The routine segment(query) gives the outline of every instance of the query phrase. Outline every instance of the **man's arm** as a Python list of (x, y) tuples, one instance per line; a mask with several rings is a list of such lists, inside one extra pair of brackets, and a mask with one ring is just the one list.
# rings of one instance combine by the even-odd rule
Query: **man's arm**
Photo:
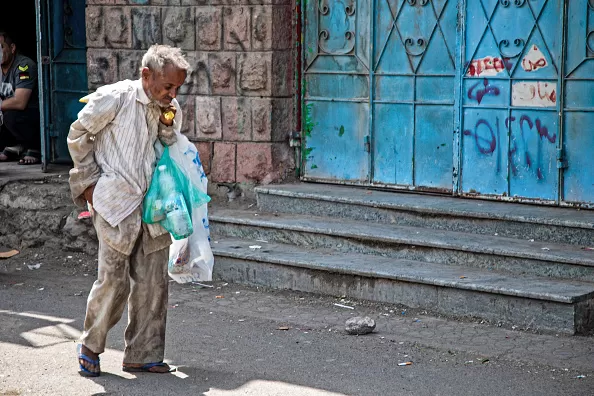
[(0, 101), (1, 111), (13, 110), (17, 110), (21, 111), (26, 109), (28, 103), (32, 93), (32, 89), (22, 88), (16, 88), (14, 96), (11, 97), (2, 101)]
[(74, 165), (70, 172), (70, 178), (69, 182), (73, 199), (78, 206), (84, 206), (87, 201), (92, 205), (92, 195), (95, 185), (99, 179), (100, 175), (100, 170), (95, 160), (94, 153), (94, 136), (88, 132), (78, 120), (71, 125), (67, 141), (68, 146)]
[(17, 68), (18, 74), (14, 76), (14, 80), (8, 82), (13, 86), (14, 94), (0, 103), (0, 111), (15, 110), (21, 111), (26, 109), (29, 101), (34, 90), (38, 90), (37, 79), (37, 65), (32, 60), (23, 57), (16, 66)]
[(95, 160), (94, 149), (95, 136), (99, 133), (114, 119), (119, 108), (120, 97), (118, 92), (108, 92), (104, 93), (96, 93), (79, 114), (77, 119), (71, 126), (67, 141), (68, 146), (74, 166), (70, 173), (70, 185), (73, 201), (80, 206), (84, 206), (87, 201), (92, 205), (94, 187), (101, 175), (101, 171)]

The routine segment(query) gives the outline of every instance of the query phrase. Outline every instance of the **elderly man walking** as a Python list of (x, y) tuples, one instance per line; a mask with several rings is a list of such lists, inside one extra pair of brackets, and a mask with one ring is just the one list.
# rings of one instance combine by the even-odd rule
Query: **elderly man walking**
[(99, 241), (98, 278), (89, 294), (84, 329), (78, 349), (79, 371), (82, 376), (100, 376), (99, 354), (104, 353), (107, 333), (120, 319), (128, 302), (128, 325), (125, 332), (125, 347), (123, 370), (162, 373), (171, 372), (172, 368), (163, 362), (165, 338), (168, 292), (167, 265), (171, 236), (158, 224), (150, 225), (142, 222), (141, 216), (143, 199), (150, 185), (157, 161), (155, 147), (159, 144), (172, 145), (175, 141), (175, 132), (181, 129), (181, 112), (175, 95), (186, 78), (189, 65), (179, 49), (156, 44), (143, 56), (140, 81), (128, 80), (102, 87), (90, 96), (88, 103), (78, 115), (69, 132), (68, 145), (74, 164), (70, 174), (70, 185), (74, 201), (81, 206), (89, 204)]

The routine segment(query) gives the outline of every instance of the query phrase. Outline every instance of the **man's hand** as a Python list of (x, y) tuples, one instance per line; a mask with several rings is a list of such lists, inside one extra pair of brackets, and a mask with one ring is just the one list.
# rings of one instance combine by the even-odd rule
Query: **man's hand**
[(169, 107), (165, 108), (161, 108), (160, 122), (166, 126), (172, 126), (177, 109), (176, 108), (172, 103)]
[(87, 202), (91, 205), (93, 205), (93, 195), (95, 187), (95, 185), (93, 185), (89, 187), (84, 191), (83, 196)]

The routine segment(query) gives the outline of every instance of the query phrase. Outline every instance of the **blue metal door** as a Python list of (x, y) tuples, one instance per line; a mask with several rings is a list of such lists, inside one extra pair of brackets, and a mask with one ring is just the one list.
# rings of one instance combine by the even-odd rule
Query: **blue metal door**
[(42, 62), (41, 74), (43, 78), (44, 126), (45, 131), (43, 137), (45, 158), (52, 162), (69, 162), (70, 158), (67, 147), (66, 140), (70, 125), (76, 118), (83, 105), (79, 103), (79, 99), (88, 93), (87, 78), (86, 51), (85, 2), (76, 0), (40, 0), (40, 28), (41, 32), (40, 55)]
[(450, 191), (457, 195), (569, 205), (594, 206), (594, 174), (590, 171), (594, 134), (588, 132), (594, 119), (594, 0), (377, 0), (370, 2), (351, 0), (321, 0), (305, 4), (303, 148), (304, 179), (400, 187), (419, 190)]
[(373, 96), (373, 151), (373, 183), (406, 186), (410, 188), (452, 191), (454, 111), (456, 78), (456, 46), (457, 4), (455, 0), (418, 0), (394, 1), (378, 0), (374, 16), (374, 43), (372, 76)]
[(567, 167), (564, 174), (562, 193), (564, 201), (571, 204), (589, 203), (590, 207), (594, 202), (594, 173), (592, 169), (594, 142), (594, 134), (591, 129), (594, 124), (594, 0), (572, 0), (567, 2), (566, 33), (567, 48), (564, 69), (564, 113), (562, 142), (565, 156), (563, 165)]
[(369, 182), (370, 98), (370, 47), (371, 43), (370, 28), (370, 2), (351, 0), (318, 0), (307, 3), (305, 11), (304, 81), (303, 130), (304, 134), (303, 161), (304, 176), (308, 179), (357, 183)]
[(535, 199), (554, 202), (558, 200), (560, 173), (557, 161), (560, 145), (559, 115), (561, 108), (559, 104), (560, 69), (562, 62), (562, 0), (478, 0), (466, 2), (466, 20), (463, 76), (462, 77), (463, 119), (462, 123), (460, 185), (462, 194)]
[(455, 0), (377, 0), (372, 2), (349, 0), (323, 0), (307, 3), (305, 9), (304, 88), (304, 133), (303, 166), (305, 179), (435, 189), (452, 191), (452, 132), (454, 128), (455, 64), (457, 5)]

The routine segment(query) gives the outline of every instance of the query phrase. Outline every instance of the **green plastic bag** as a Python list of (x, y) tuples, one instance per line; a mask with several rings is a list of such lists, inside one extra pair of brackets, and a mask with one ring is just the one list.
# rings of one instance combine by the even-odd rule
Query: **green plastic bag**
[(188, 237), (193, 233), (192, 216), (192, 208), (200, 207), (210, 201), (210, 197), (193, 186), (190, 180), (171, 158), (169, 152), (169, 148), (165, 147), (163, 154), (157, 165), (150, 186), (143, 203), (143, 222), (150, 224), (159, 223), (172, 235), (175, 240), (180, 240)]

